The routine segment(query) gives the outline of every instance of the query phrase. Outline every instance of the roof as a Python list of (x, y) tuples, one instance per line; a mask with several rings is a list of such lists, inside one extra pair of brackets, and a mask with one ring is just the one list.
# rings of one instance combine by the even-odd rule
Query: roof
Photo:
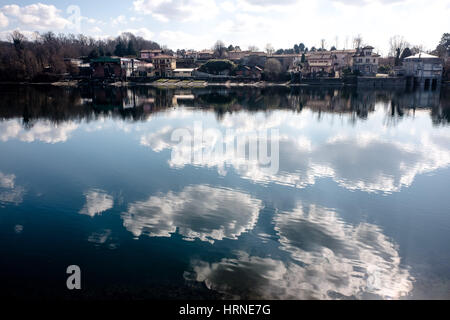
[(375, 48), (373, 47), (369, 45), (370, 46), (365, 46), (365, 47), (361, 49), (365, 50), (372, 50)]
[(375, 53), (371, 53), (371, 55), (369, 56), (364, 55), (364, 53), (362, 52), (358, 53), (357, 53), (352, 56), (353, 57), (361, 57), (359, 58), (370, 57), (374, 58), (377, 57), (381, 57), (381, 55)]
[(349, 49), (345, 50), (332, 50), (329, 51), (335, 54), (354, 54), (356, 53), (356, 49)]
[(309, 59), (331, 59), (333, 58), (335, 54), (334, 51), (328, 51), (326, 52), (315, 52), (306, 54), (305, 57)]
[(91, 60), (91, 62), (104, 63), (118, 63), (120, 62), (120, 58), (107, 57), (107, 56), (105, 57), (101, 57), (94, 59)]
[(175, 72), (192, 72), (196, 69), (192, 68), (178, 68), (173, 70)]
[(160, 49), (154, 49), (150, 50), (142, 50), (139, 52), (144, 53), (153, 53), (162, 52), (162, 50)]
[(411, 56), (408, 57), (404, 59), (406, 60), (409, 59), (417, 59), (430, 58), (439, 59), (439, 57), (437, 56), (432, 55), (422, 52), (415, 55)]
[(285, 58), (300, 57), (303, 55), (301, 54), (272, 54), (274, 55), (270, 55), (269, 57), (278, 58)]
[(176, 59), (176, 57), (167, 55), (159, 55), (151, 58), (154, 60), (159, 59)]

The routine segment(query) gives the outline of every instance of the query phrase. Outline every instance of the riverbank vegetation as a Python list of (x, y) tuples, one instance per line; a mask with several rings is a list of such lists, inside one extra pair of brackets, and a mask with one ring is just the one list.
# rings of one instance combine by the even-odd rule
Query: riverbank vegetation
[(40, 34), (36, 33), (33, 39), (29, 39), (19, 32), (15, 30), (9, 37), (9, 41), (0, 41), (0, 81), (39, 81), (52, 80), (51, 78), (57, 79), (58, 75), (70, 72), (71, 64), (67, 62), (67, 58), (84, 58), (87, 60), (101, 56), (135, 56), (140, 50), (149, 49), (161, 49), (158, 43), (146, 40), (141, 37), (137, 37), (130, 33), (125, 33), (113, 39), (99, 40), (81, 35), (76, 36), (72, 34), (66, 35), (63, 34), (57, 35), (51, 32)]

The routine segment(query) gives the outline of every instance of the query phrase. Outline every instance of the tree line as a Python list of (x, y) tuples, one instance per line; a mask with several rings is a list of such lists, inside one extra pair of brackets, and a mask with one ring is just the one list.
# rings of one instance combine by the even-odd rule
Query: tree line
[(64, 61), (68, 58), (83, 58), (87, 61), (100, 56), (136, 56), (140, 50), (149, 49), (161, 49), (160, 45), (155, 42), (146, 40), (142, 37), (138, 37), (130, 33), (124, 33), (117, 37), (112, 39), (99, 40), (82, 35), (64, 34), (57, 35), (52, 32), (48, 32), (43, 34), (35, 33), (31, 40), (17, 30), (9, 35), (9, 41), (0, 41), (0, 81), (37, 81), (43, 77), (53, 74), (55, 78), (64, 73), (70, 72), (73, 67), (70, 63)]

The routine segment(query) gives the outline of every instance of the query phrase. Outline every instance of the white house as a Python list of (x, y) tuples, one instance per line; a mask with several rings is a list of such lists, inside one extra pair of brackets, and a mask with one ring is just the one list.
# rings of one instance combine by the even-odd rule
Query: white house
[(380, 55), (376, 54), (372, 52), (374, 48), (370, 46), (365, 47), (357, 50), (357, 51), (353, 56), (353, 65), (352, 67), (354, 71), (359, 71), (360, 74), (364, 76), (374, 76), (378, 73), (378, 68)]
[(443, 62), (439, 57), (425, 53), (419, 53), (415, 55), (405, 58), (403, 64), (405, 72), (405, 76), (413, 78), (414, 82), (420, 86), (427, 88), (434, 86), (436, 86), (441, 82), (443, 70)]
[(174, 69), (172, 73), (172, 76), (176, 78), (191, 78), (195, 69), (191, 68), (176, 68), (178, 69)]

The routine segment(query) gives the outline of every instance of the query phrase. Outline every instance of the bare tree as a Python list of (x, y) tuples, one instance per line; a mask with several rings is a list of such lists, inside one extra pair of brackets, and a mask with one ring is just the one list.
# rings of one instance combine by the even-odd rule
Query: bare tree
[(411, 53), (414, 55), (424, 51), (424, 49), (423, 45), (415, 45), (411, 47)]
[(254, 45), (250, 45), (248, 48), (248, 50), (252, 52), (256, 52), (260, 50), (259, 49), (258, 47)]
[(273, 55), (273, 54), (275, 51), (274, 47), (272, 45), (268, 43), (265, 48), (267, 54), (269, 55)]
[(214, 45), (213, 49), (215, 57), (219, 58), (223, 58), (226, 57), (227, 53), (227, 48), (222, 40), (218, 40)]
[(389, 52), (389, 56), (393, 57), (398, 55), (399, 52), (401, 54), (406, 47), (409, 47), (409, 43), (405, 40), (403, 36), (396, 35), (392, 37), (391, 37), (389, 41), (389, 45), (390, 47)]
[(129, 54), (130, 48), (136, 53), (144, 49), (159, 49), (160, 47), (157, 43), (129, 34), (114, 39), (98, 40), (81, 35), (66, 35), (62, 34), (56, 35), (50, 31), (41, 35), (35, 32), (28, 40), (22, 33), (15, 31), (8, 38), (9, 42), (0, 41), (0, 81), (29, 81), (44, 76), (49, 79), (48, 75), (58, 77), (68, 71), (74, 74), (78, 73), (76, 69), (69, 64), (65, 63), (65, 58), (80, 58), (87, 57), (92, 53), (95, 55), (112, 55), (118, 44), (128, 39), (128, 43), (123, 43), (124, 54)]
[(26, 37), (23, 34), (16, 30), (17, 31), (13, 31), (8, 37), (10, 41), (11, 42), (12, 42), (16, 48), (17, 48), (21, 47), (23, 42), (26, 41)]
[(358, 34), (357, 36), (353, 38), (353, 48), (356, 49), (360, 49), (362, 46), (363, 39), (361, 35), (362, 34)]

